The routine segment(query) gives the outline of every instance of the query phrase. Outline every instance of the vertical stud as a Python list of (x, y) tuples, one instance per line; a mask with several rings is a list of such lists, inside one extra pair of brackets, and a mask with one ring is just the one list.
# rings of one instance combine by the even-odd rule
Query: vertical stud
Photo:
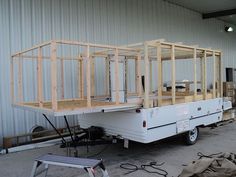
[(60, 61), (61, 71), (61, 98), (64, 99), (64, 60), (62, 57)]
[(10, 62), (11, 66), (10, 70), (11, 69), (10, 73), (11, 71), (11, 97), (12, 103), (15, 103), (14, 92), (14, 59), (12, 56), (10, 61), (11, 63)]
[(171, 88), (172, 92), (172, 104), (175, 104), (176, 97), (175, 92), (176, 94), (175, 78), (175, 47), (173, 44), (171, 47), (171, 65), (172, 71), (171, 75), (172, 85), (172, 90)]
[(118, 54), (118, 50), (116, 47), (115, 52), (115, 80), (116, 94), (116, 105), (119, 105), (119, 92), (120, 88), (119, 79), (119, 63), (118, 59), (119, 61)]
[(22, 103), (23, 101), (23, 71), (22, 73), (23, 67), (23, 60), (22, 56), (19, 56), (18, 65), (18, 94), (19, 102)]
[(150, 69), (149, 71), (150, 67), (149, 63), (148, 50), (148, 45), (146, 42), (144, 45), (144, 54), (145, 70), (145, 84), (144, 99), (144, 108), (149, 108), (149, 89), (150, 91), (149, 83), (149, 79)]
[(91, 57), (91, 95), (92, 97), (95, 96), (95, 57)]
[(110, 93), (109, 87), (110, 73), (110, 68), (109, 61), (110, 63), (109, 59), (110, 61), (109, 57), (106, 57), (105, 60), (106, 69), (105, 67), (106, 71), (106, 75), (105, 82), (105, 88), (106, 92), (105, 90), (105, 94), (107, 97)]
[(197, 96), (197, 66), (196, 62), (197, 58), (197, 53), (196, 48), (194, 48), (193, 55), (193, 61), (194, 69), (193, 67), (194, 71), (194, 101), (197, 101), (197, 98), (196, 100)]
[(142, 95), (142, 83), (141, 78), (142, 80), (141, 71), (141, 54), (139, 51), (137, 59), (137, 77), (136, 75), (137, 79), (137, 83), (135, 83), (139, 86), (137, 87), (138, 89), (138, 96), (141, 97)]
[(55, 112), (58, 108), (57, 97), (57, 63), (56, 54), (57, 56), (56, 51), (56, 42), (52, 41), (51, 46), (51, 96), (52, 104), (52, 108)]
[(91, 60), (89, 52), (90, 47), (91, 46), (87, 45), (86, 56), (87, 63), (86, 67), (87, 65), (86, 70), (86, 77), (87, 83), (86, 81), (87, 95), (87, 107), (91, 107), (91, 78), (90, 80), (91, 76), (91, 73), (90, 68), (91, 64)]
[(79, 68), (80, 76), (80, 98), (83, 99), (84, 99), (84, 61), (82, 56), (81, 59), (79, 62), (79, 66), (80, 70)]
[(203, 71), (204, 75), (204, 98), (206, 101), (207, 97), (207, 66), (206, 53), (206, 49), (204, 52), (204, 56), (203, 60), (204, 64), (204, 73)]
[(158, 71), (158, 75), (157, 79), (158, 78), (157, 82), (158, 86), (157, 84), (158, 92), (158, 106), (160, 107), (162, 104), (162, 81), (163, 83), (162, 78), (162, 67), (161, 54), (162, 56), (161, 51), (161, 45), (159, 42), (157, 45), (157, 65)]
[(216, 98), (216, 64), (215, 51), (213, 51), (213, 98)]
[(42, 74), (43, 76), (42, 69), (42, 47), (39, 47), (38, 50), (37, 66), (37, 81), (38, 91), (37, 89), (38, 93), (37, 95), (38, 99), (39, 107), (43, 107), (43, 85)]

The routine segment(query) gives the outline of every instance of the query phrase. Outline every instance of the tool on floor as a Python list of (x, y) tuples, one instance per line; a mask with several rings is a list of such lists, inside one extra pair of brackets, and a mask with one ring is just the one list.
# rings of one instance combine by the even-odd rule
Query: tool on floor
[(124, 163), (120, 164), (120, 168), (123, 169), (127, 170), (129, 171), (122, 175), (126, 175), (137, 171), (140, 170), (144, 171), (148, 173), (155, 174), (159, 176), (167, 177), (168, 173), (167, 171), (161, 168), (161, 167), (164, 163), (164, 162), (159, 164), (156, 162), (151, 162), (147, 164), (144, 164), (140, 165), (140, 167), (134, 164), (130, 163)]
[[(100, 167), (103, 174), (103, 177), (109, 177), (107, 170), (106, 170), (102, 160), (93, 159), (81, 158), (69, 157), (54, 155), (46, 154), (48, 155), (44, 155), (36, 159), (35, 160), (31, 174), (31, 176), (29, 177), (35, 177), (45, 172), (45, 177), (47, 176), (49, 165), (62, 166), (67, 167), (71, 167), (75, 168), (84, 169), (88, 172), (89, 176), (90, 177), (95, 177), (95, 171), (94, 169), (99, 166)], [(41, 165), (45, 165), (44, 169), (42, 170), (37, 170)]]

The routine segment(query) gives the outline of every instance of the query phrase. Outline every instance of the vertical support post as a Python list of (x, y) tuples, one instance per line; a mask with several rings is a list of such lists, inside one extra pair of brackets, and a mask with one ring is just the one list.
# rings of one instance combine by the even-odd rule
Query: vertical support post
[(195, 47), (194, 50), (193, 58), (194, 70), (194, 101), (197, 101), (196, 97), (197, 99), (197, 66), (196, 62), (197, 58), (197, 52)]
[(38, 99), (39, 107), (43, 107), (43, 87), (42, 72), (42, 47), (39, 47), (38, 50), (37, 66), (37, 81), (38, 91), (37, 89), (38, 93), (37, 95)]
[(91, 96), (95, 96), (95, 57), (91, 57)]
[(119, 63), (118, 59), (119, 61), (118, 54), (118, 50), (116, 47), (115, 52), (115, 81), (116, 93), (115, 91), (116, 95), (116, 105), (119, 105), (119, 92), (120, 88), (119, 77)]
[(82, 57), (81, 56), (81, 60), (79, 62), (79, 71), (80, 75), (79, 73), (80, 79), (80, 98), (83, 99), (84, 99), (84, 63), (83, 65), (84, 61)]
[(109, 80), (110, 74), (110, 68), (109, 61), (110, 63), (109, 59), (110, 60), (108, 56), (107, 58), (106, 56), (105, 61), (106, 69), (105, 67), (106, 71), (105, 70), (106, 74), (105, 83), (105, 88), (106, 92), (105, 90), (105, 95), (107, 95), (108, 96), (110, 92), (109, 89), (109, 82), (110, 78)]
[(10, 67), (11, 71), (10, 70), (11, 74), (11, 97), (12, 103), (15, 103), (14, 92), (14, 59), (15, 58), (11, 57), (11, 62), (10, 60), (11, 68)]
[(19, 61), (18, 66), (18, 94), (19, 102), (22, 103), (23, 101), (23, 71), (22, 73), (23, 67), (23, 60), (21, 56), (19, 56), (19, 60), (17, 61)]
[(206, 49), (204, 52), (204, 60), (203, 58), (204, 66), (204, 100), (208, 99), (207, 98), (207, 66), (206, 53)]
[(150, 91), (149, 84), (149, 77), (150, 71), (149, 72), (150, 67), (149, 64), (148, 49), (148, 44), (146, 43), (144, 43), (144, 54), (145, 70), (145, 85), (144, 89), (145, 87), (144, 98), (144, 108), (149, 108), (149, 89)]
[(87, 44), (86, 53), (87, 64), (86, 67), (87, 65), (86, 70), (86, 77), (87, 83), (86, 81), (87, 95), (87, 107), (91, 107), (91, 73), (90, 68), (91, 64), (91, 60), (89, 52), (90, 46), (88, 45)]
[(163, 83), (162, 78), (162, 63), (161, 59), (162, 61), (161, 56), (162, 56), (161, 51), (161, 43), (158, 43), (157, 46), (157, 60), (158, 76), (157, 84), (158, 94), (158, 106), (159, 108), (162, 104), (162, 81)]
[(124, 57), (124, 64), (125, 68), (124, 66), (125, 69), (124, 74), (125, 72), (125, 97), (127, 101), (128, 91), (128, 62), (127, 57)]
[(137, 83), (136, 83), (138, 86), (138, 96), (141, 97), (142, 95), (142, 83), (141, 78), (142, 80), (141, 71), (141, 54), (139, 51), (137, 59)]
[(150, 95), (152, 92), (152, 85), (153, 81), (152, 76), (152, 59), (149, 60), (150, 70), (150, 76), (149, 74), (150, 81), (149, 85), (150, 84), (149, 88), (150, 86)]
[(219, 83), (220, 97), (223, 97), (223, 83), (222, 80), (223, 82), (222, 76), (223, 78), (222, 73), (222, 58), (221, 57), (222, 53), (220, 51), (219, 56)]
[(213, 98), (216, 98), (216, 64), (215, 51), (213, 51)]
[(138, 88), (139, 90), (138, 85), (138, 57), (135, 57), (134, 61), (135, 59), (135, 94), (136, 92), (138, 96)]
[(56, 49), (56, 42), (52, 41), (51, 44), (51, 96), (52, 104), (52, 108), (55, 112), (58, 108), (57, 97), (57, 61), (56, 56), (57, 58)]
[(172, 92), (172, 104), (175, 104), (176, 97), (175, 92), (176, 94), (175, 78), (175, 46), (173, 45), (171, 45), (171, 64), (172, 62), (171, 66), (172, 70), (171, 76), (172, 84), (171, 90)]
[(217, 90), (218, 94), (217, 92), (218, 96), (219, 97), (224, 96), (222, 95), (221, 94), (221, 84), (222, 80), (221, 80), (220, 65), (220, 59), (218, 55), (217, 60), (217, 64), (218, 78), (217, 83), (218, 81), (217, 86)]
[(62, 57), (60, 61), (61, 71), (61, 99), (64, 99), (64, 60)]
[(203, 96), (204, 90), (204, 67), (203, 58), (201, 55), (200, 59), (200, 63), (201, 75), (201, 92)]

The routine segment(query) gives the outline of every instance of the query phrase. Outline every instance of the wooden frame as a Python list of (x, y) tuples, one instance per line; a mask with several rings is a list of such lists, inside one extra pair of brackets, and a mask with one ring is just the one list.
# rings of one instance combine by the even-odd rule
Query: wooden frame
[[(14, 105), (23, 108), (40, 112), (49, 112), (55, 115), (66, 115), (93, 112), (98, 112), (106, 110), (122, 110), (141, 107), (148, 108), (155, 106), (162, 106), (174, 104), (191, 102), (206, 99), (213, 99), (218, 97), (222, 97), (222, 76), (221, 51), (190, 46), (177, 43), (169, 43), (162, 40), (157, 40), (147, 41), (143, 43), (133, 44), (126, 46), (113, 46), (62, 40), (53, 40), (17, 53), (12, 56), (11, 63), (11, 84), (12, 100)], [(28, 95), (23, 95), (23, 90), (25, 86), (23, 82), (23, 70), (27, 69), (22, 65), (25, 60), (37, 61), (36, 76), (37, 74), (37, 100), (25, 101)], [(77, 61), (76, 67), (78, 71), (75, 76), (77, 85), (77, 96), (72, 98), (66, 98), (65, 91), (66, 90), (64, 81), (66, 77), (65, 64), (72, 61)], [(176, 81), (176, 63), (180, 60), (193, 60), (193, 81)], [(98, 67), (95, 60), (103, 60), (105, 70), (103, 74), (104, 87), (103, 94), (97, 94), (95, 80), (97, 79), (96, 74)], [(50, 74), (51, 98), (47, 100), (44, 94), (44, 86), (48, 85), (43, 76), (45, 61), (50, 61)], [(165, 90), (163, 76), (165, 73), (163, 66), (164, 61), (170, 61), (171, 71), (171, 91)], [(211, 57), (213, 60), (213, 78), (212, 89), (209, 91), (207, 83), (207, 68), (206, 63)], [(127, 82), (128, 78), (128, 60), (133, 60), (135, 78), (131, 83)], [(74, 55), (62, 56), (60, 51), (65, 45), (77, 49), (69, 49)], [(197, 61), (201, 62), (201, 82), (196, 80), (199, 73), (197, 73)], [(186, 92), (179, 92), (176, 88), (176, 84), (186, 84)], [(123, 90), (126, 92), (124, 101), (122, 101), (122, 90), (120, 80), (124, 79), (125, 87)], [(112, 97), (111, 82), (113, 78), (115, 81), (114, 98)], [(120, 65), (124, 66), (125, 77), (121, 78)], [(127, 92), (133, 83), (134, 92)], [(201, 84), (201, 92), (198, 92), (198, 84)], [(111, 62), (114, 62), (114, 70), (111, 69)], [(190, 84), (193, 84), (193, 91), (190, 90)], [(144, 77), (144, 84), (142, 81), (142, 74)], [(18, 77), (13, 75), (17, 73)], [(111, 73), (115, 76), (112, 78)], [(152, 90), (155, 85), (156, 89)], [(61, 94), (58, 93), (60, 88)], [(18, 68), (16, 72), (14, 68)]]

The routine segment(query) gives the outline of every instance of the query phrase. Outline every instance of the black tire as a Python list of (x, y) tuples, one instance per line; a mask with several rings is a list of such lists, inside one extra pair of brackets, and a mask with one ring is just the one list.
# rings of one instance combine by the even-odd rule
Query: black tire
[(198, 139), (199, 135), (199, 131), (198, 127), (195, 127), (193, 130), (189, 131), (188, 132), (184, 134), (184, 140), (187, 145), (192, 145), (196, 143)]

